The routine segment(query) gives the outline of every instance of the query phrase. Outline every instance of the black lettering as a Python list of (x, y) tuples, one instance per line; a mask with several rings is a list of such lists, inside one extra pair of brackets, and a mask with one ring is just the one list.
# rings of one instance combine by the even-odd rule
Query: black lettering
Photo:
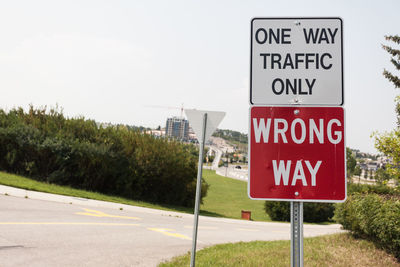
[(309, 67), (309, 64), (312, 63), (314, 63), (315, 62), (313, 58), (310, 57), (315, 57), (315, 54), (310, 53), (306, 53), (305, 56), (306, 69), (310, 68)]
[(309, 89), (309, 94), (312, 95), (312, 89), (315, 83), (316, 79), (313, 79), (311, 83), (311, 85), (308, 79), (305, 79), (308, 87)]
[(296, 95), (297, 93), (297, 79), (294, 79), (294, 83), (292, 84), (290, 81), (290, 79), (286, 79), (286, 93), (288, 96), (289, 92), (289, 87), (292, 92), (292, 93)]
[[(261, 28), (257, 30), (255, 36), (256, 41), (260, 44), (264, 44), (267, 40), (267, 33), (265, 29)], [(259, 33), (262, 32), (263, 34), (263, 38), (261, 41), (259, 38)]]
[(304, 29), (303, 27), (303, 31), (306, 42), (308, 44), (310, 43), (310, 39), (314, 45), (317, 41), (317, 39), (319, 32), (319, 31), (321, 29), (317, 28), (315, 34), (314, 35), (314, 30), (309, 28), (307, 33), (307, 29)]
[(338, 27), (337, 29), (336, 27), (333, 33), (332, 32), (330, 28), (328, 28), (328, 31), (331, 38), (331, 43), (334, 44), (335, 42), (335, 36), (338, 31)]
[(260, 53), (260, 56), (263, 57), (263, 68), (266, 69), (267, 67), (267, 57), (271, 55), (268, 53)]
[[(289, 40), (285, 40), (286, 38), (290, 38), (290, 33), (291, 29), (289, 28), (283, 28), (282, 31), (282, 44), (291, 44), (291, 41)], [(289, 33), (286, 33), (287, 32)]]
[(309, 93), (306, 91), (302, 91), (302, 79), (298, 79), (299, 87), (299, 95), (306, 95)]
[(288, 65), (292, 70), (294, 68), (292, 59), (290, 54), (288, 53), (285, 58), (283, 66), (283, 69), (286, 69)]
[[(282, 93), (284, 89), (284, 84), (282, 80), (278, 78), (276, 79), (272, 82), (272, 90), (274, 93), (274, 94), (278, 95), (282, 94)], [(276, 86), (275, 86), (278, 81), (280, 84), (280, 91), (278, 91), (276, 90)]]
[(281, 69), (281, 62), (280, 62), (282, 57), (281, 56), (280, 54), (274, 53), (271, 56), (271, 69), (275, 69), (275, 62), (278, 66), (278, 69)]
[(298, 69), (298, 63), (304, 62), (304, 59), (300, 59), (300, 57), (304, 57), (304, 54), (302, 53), (296, 53), (295, 56), (295, 68)]
[(324, 42), (329, 43), (328, 37), (326, 31), (327, 30), (323, 28), (321, 31), (320, 37), (318, 42), (319, 44), (323, 41), (326, 41)]
[(280, 31), (281, 30), (277, 29), (277, 33), (275, 34), (273, 30), (274, 29), (269, 29), (269, 44), (273, 43), (272, 42), (272, 39), (276, 40), (275, 41), (275, 43), (279, 44), (280, 35)]
[(325, 57), (329, 57), (331, 60), (332, 58), (331, 54), (327, 53), (323, 53), (325, 54), (322, 54), (321, 59), (321, 64), (322, 68), (326, 69), (330, 69), (332, 66), (332, 64), (326, 65), (324, 63), (324, 59)]

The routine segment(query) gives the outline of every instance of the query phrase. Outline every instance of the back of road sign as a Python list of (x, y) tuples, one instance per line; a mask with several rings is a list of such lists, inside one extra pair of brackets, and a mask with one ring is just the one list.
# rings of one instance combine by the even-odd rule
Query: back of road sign
[(254, 106), (250, 109), (249, 154), (249, 197), (255, 199), (297, 201), (340, 202), (344, 201), (346, 197), (345, 137), (344, 109), (340, 107), (288, 107)]
[(207, 142), (209, 138), (210, 138), (212, 134), (217, 128), (220, 123), (224, 117), (225, 116), (225, 112), (214, 111), (210, 111), (191, 109), (185, 109), (185, 113), (193, 130), (195, 133), (199, 142), (201, 142), (202, 138), (203, 128), (203, 116), (206, 112), (207, 114), (207, 118), (205, 136), (204, 141)]

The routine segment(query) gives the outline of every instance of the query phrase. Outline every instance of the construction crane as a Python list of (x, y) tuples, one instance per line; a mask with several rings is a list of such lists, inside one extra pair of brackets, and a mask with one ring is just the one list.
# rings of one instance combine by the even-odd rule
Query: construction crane
[(181, 107), (171, 106), (155, 105), (146, 105), (146, 107), (154, 108), (167, 109), (176, 109), (180, 110), (180, 117), (183, 117), (184, 106), (184, 102), (183, 104), (182, 102)]

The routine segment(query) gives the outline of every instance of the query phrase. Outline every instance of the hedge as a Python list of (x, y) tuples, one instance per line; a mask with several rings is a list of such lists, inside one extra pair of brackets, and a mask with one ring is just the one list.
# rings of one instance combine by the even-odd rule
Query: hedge
[(376, 242), (400, 259), (400, 197), (391, 195), (380, 195), (373, 193), (369, 193), (365, 194), (361, 193), (355, 193), (347, 197), (347, 201), (337, 206), (335, 214), (337, 221), (342, 224), (344, 228), (361, 237), (368, 238)]
[[(331, 220), (334, 214), (334, 210), (335, 208), (333, 204), (329, 203), (324, 203), (304, 202), (303, 209), (303, 220), (306, 222), (323, 222)], [(290, 202), (280, 201), (265, 201), (265, 210), (272, 220), (279, 221), (290, 221)]]
[(400, 187), (391, 187), (384, 185), (377, 185), (361, 184), (349, 183), (347, 186), (347, 194), (350, 195), (354, 193), (372, 193), (388, 195), (400, 195)]
[[(31, 106), (29, 112), (25, 113), (22, 108), (13, 109), (8, 112), (0, 109), (0, 170), (23, 175), (42, 181), (71, 186), (77, 188), (157, 203), (190, 206), (194, 204), (197, 168), (197, 160), (198, 150), (192, 145), (185, 145), (173, 140), (158, 138), (131, 129), (125, 126), (116, 126), (104, 127), (92, 120), (87, 120), (82, 117), (69, 119), (65, 117), (59, 109), (36, 109)], [(208, 186), (204, 181), (202, 189), (202, 197), (206, 196)]]

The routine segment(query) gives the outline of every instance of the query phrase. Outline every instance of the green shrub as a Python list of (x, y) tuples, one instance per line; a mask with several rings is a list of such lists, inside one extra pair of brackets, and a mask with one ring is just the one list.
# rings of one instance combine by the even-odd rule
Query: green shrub
[[(304, 202), (303, 209), (303, 220), (306, 222), (322, 222), (331, 220), (334, 214), (334, 204), (329, 203)], [(290, 202), (280, 201), (265, 201), (265, 210), (272, 220), (281, 221), (290, 221)]]
[[(124, 126), (101, 127), (95, 121), (86, 120), (82, 117), (69, 119), (64, 117), (62, 113), (56, 109), (35, 109), (31, 106), (29, 112), (25, 113), (21, 108), (6, 112), (0, 109), (0, 169), (5, 171), (28, 176), (41, 181), (71, 186), (77, 188), (122, 196), (138, 200), (186, 206), (192, 206), (194, 201), (196, 182), (198, 148), (192, 145), (184, 145), (173, 140), (162, 139), (141, 133)], [(202, 197), (206, 196), (208, 185), (203, 181)]]
[(356, 184), (352, 183), (347, 185), (347, 194), (350, 195), (354, 193), (372, 193), (390, 195), (400, 195), (400, 191), (399, 188), (394, 188), (384, 185), (376, 185), (360, 184)]
[(345, 229), (349, 230), (356, 235), (369, 238), (385, 248), (399, 259), (400, 259), (400, 199), (398, 196), (380, 195), (372, 193), (365, 194), (355, 193), (348, 197), (347, 201), (337, 206), (335, 215), (339, 223), (341, 223)]
[(265, 204), (265, 210), (266, 212), (273, 221), (290, 221), (290, 202), (278, 201), (266, 201)]

